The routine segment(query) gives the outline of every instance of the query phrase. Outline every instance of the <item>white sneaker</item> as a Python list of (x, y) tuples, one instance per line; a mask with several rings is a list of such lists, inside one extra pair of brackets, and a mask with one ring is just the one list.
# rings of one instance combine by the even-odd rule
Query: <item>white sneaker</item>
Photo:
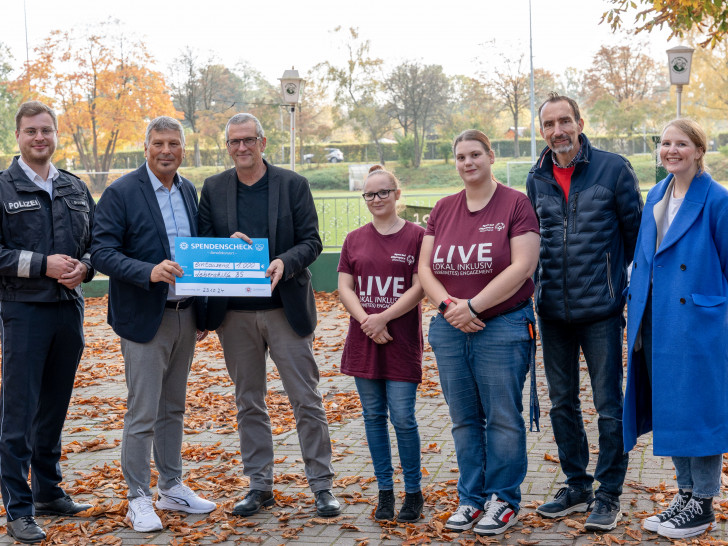
[(445, 527), (450, 530), (463, 531), (471, 529), (477, 522), (482, 517), (483, 511), (471, 505), (460, 505), (447, 521)]
[(139, 489), (141, 496), (130, 499), (126, 518), (132, 525), (135, 531), (142, 532), (158, 531), (163, 529), (161, 521), (154, 510), (152, 497), (145, 495), (141, 489)]
[(489, 501), (487, 502), (485, 512), (483, 516), (474, 527), (475, 534), (480, 535), (496, 535), (504, 532), (518, 521), (518, 513), (512, 508), (510, 504), (499, 499), (495, 493), (494, 493)]
[(169, 489), (158, 489), (159, 496), (156, 502), (156, 508), (163, 510), (173, 510), (196, 514), (212, 512), (216, 507), (215, 503), (202, 498), (195, 493), (178, 478), (176, 485)]

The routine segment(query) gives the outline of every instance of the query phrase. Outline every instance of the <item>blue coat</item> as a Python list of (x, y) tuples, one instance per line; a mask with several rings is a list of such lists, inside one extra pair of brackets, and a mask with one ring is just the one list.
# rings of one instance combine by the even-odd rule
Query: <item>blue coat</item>
[[(653, 430), (653, 450), (655, 455), (686, 456), (707, 456), (728, 452), (728, 260), (728, 191), (704, 173), (695, 177), (674, 220), (656, 252), (657, 230), (654, 209), (661, 202), (672, 179), (672, 174), (656, 185), (648, 194), (642, 217), (628, 293), (628, 367), (623, 418), (624, 447), (628, 451), (634, 447), (638, 436)], [(634, 351), (652, 279), (653, 360), (652, 390), (648, 380), (642, 351)]]

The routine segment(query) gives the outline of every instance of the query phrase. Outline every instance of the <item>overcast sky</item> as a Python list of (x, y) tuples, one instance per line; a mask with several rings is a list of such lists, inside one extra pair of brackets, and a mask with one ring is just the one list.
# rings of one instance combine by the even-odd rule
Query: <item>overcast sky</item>
[[(474, 75), (482, 66), (476, 60), (486, 63), (499, 61), (488, 57), (484, 43), (495, 39), (496, 47), (519, 46), (528, 56), (528, 0), (477, 0), (448, 2), (429, 0), (369, 0), (362, 2), (319, 0), (235, 0), (224, 2), (179, 0), (175, 2), (147, 0), (124, 0), (112, 3), (100, 0), (3, 0), (1, 42), (9, 46), (18, 67), (26, 58), (24, 11), (25, 5), (30, 53), (54, 29), (71, 31), (112, 18), (120, 19), (126, 29), (143, 39), (163, 73), (185, 45), (204, 53), (213, 52), (229, 67), (244, 59), (273, 83), (288, 68), (294, 66), (303, 74), (317, 63), (327, 60), (339, 63), (344, 57), (338, 46), (341, 41), (330, 32), (336, 27), (358, 26), (361, 36), (370, 39), (373, 56), (383, 58), (389, 68), (404, 60), (416, 60), (429, 64), (441, 64), (449, 75), (459, 74)], [(610, 6), (606, 0), (532, 0), (534, 66), (559, 73), (568, 67), (587, 68), (600, 45), (621, 43), (623, 35), (614, 35), (606, 24), (599, 25), (600, 15)], [(666, 42), (667, 31), (647, 35), (655, 58), (666, 60), (665, 49), (677, 45), (677, 41)]]

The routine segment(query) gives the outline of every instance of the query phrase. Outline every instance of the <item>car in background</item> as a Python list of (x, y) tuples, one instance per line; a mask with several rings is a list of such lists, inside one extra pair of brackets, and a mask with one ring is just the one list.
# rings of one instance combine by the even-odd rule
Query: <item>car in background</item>
[[(323, 148), (326, 153), (325, 158), (327, 162), (334, 163), (343, 162), (344, 158), (343, 153), (340, 149), (336, 148)], [(314, 159), (314, 154), (303, 154), (303, 163), (312, 163)]]

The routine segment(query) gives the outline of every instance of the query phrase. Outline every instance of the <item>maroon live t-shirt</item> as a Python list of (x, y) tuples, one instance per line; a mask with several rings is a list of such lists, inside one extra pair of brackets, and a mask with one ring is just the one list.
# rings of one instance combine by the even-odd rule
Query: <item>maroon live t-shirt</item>
[[(498, 183), (495, 192), (486, 206), (479, 211), (470, 212), (467, 207), (465, 190), (437, 201), (429, 217), (425, 234), (435, 236), (430, 265), (435, 276), (444, 286), (449, 295), (465, 299), (473, 298), (494, 278), (511, 264), (510, 239), (528, 232), (539, 233), (539, 225), (531, 204), (526, 195), (521, 192)], [(479, 314), (479, 318), (490, 318), (524, 301), (533, 294), (534, 284), (530, 277), (511, 298)]]
[[(371, 223), (349, 233), (343, 244), (338, 271), (352, 275), (354, 279), (354, 289), (364, 309), (370, 314), (379, 313), (388, 308), (412, 286), (412, 275), (416, 273), (421, 245), (424, 234), (423, 228), (408, 221), (399, 232), (388, 235), (380, 235)], [(415, 308), (388, 323), (387, 329), (393, 340), (383, 345), (377, 344), (365, 335), (359, 323), (352, 316), (341, 360), (341, 371), (345, 374), (368, 379), (382, 379), (420, 383), (422, 375), (421, 369), (423, 349), (421, 307), (419, 303)]]

